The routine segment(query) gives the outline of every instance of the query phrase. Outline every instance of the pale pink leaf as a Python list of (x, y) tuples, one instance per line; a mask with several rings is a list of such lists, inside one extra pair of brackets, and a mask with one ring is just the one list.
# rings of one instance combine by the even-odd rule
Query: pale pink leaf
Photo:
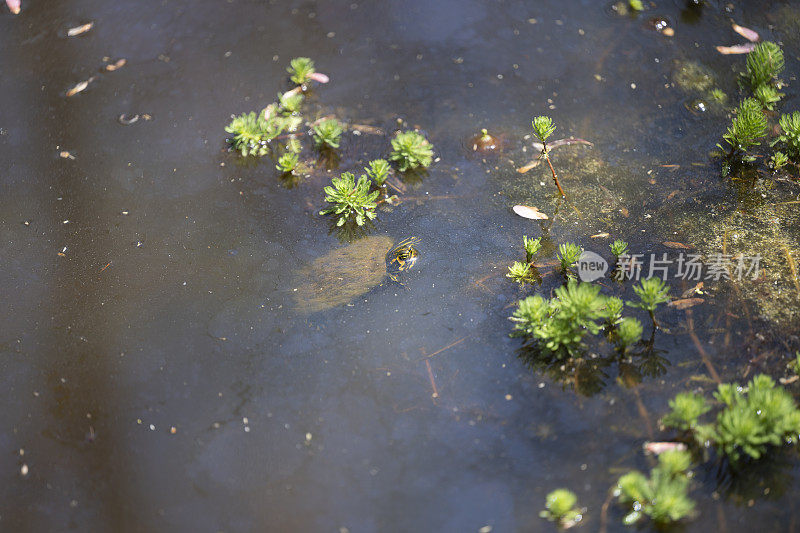
[(311, 74), (310, 73), (309, 78), (320, 83), (324, 84), (329, 82), (329, 77), (323, 73), (315, 72)]
[(520, 216), (524, 218), (536, 220), (547, 220), (549, 217), (545, 214), (541, 212), (536, 208), (522, 205), (517, 205), (512, 208), (515, 213)]
[(752, 51), (755, 47), (755, 43), (747, 43), (730, 46), (717, 46), (716, 48), (718, 52), (725, 55), (740, 54), (747, 54)]
[(6, 3), (10, 11), (15, 15), (20, 13), (21, 9), (21, 0), (6, 0)]
[(760, 38), (759, 34), (755, 31), (751, 29), (738, 25), (734, 23), (732, 26), (733, 30), (740, 35), (752, 42), (759, 42)]

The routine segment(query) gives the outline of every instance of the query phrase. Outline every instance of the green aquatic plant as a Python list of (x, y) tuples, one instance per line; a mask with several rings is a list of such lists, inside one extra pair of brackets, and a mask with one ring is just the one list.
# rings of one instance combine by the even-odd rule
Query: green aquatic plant
[(658, 305), (669, 301), (669, 287), (661, 278), (650, 278), (642, 279), (639, 284), (634, 286), (633, 290), (639, 298), (639, 302), (629, 302), (628, 305), (646, 310), (649, 314), (655, 328), (659, 327), (655, 317), (654, 313)]
[(672, 411), (662, 419), (662, 425), (691, 432), (698, 443), (702, 445), (707, 442), (713, 444), (719, 453), (727, 457), (731, 464), (735, 465), (748, 458), (756, 460), (764, 456), (771, 448), (787, 443), (796, 443), (800, 432), (800, 411), (792, 397), (786, 390), (779, 386), (767, 375), (758, 374), (744, 387), (728, 383), (720, 384), (713, 396), (721, 407), (712, 423), (701, 424), (698, 419), (711, 409), (702, 396), (685, 393), (678, 394), (670, 403)]
[(265, 118), (265, 113), (250, 112), (232, 118), (231, 123), (224, 129), (233, 136), (229, 141), (234, 149), (238, 150), (243, 156), (254, 155), (262, 156), (269, 152), (268, 143), (282, 132), (285, 126), (283, 121)]
[(545, 509), (540, 512), (539, 516), (553, 522), (555, 522), (564, 529), (572, 527), (582, 519), (583, 510), (577, 507), (577, 496), (571, 491), (563, 488), (554, 490), (546, 496), (545, 505)]
[(622, 520), (627, 525), (633, 524), (646, 516), (660, 526), (670, 524), (691, 516), (695, 509), (695, 502), (688, 496), (691, 480), (691, 454), (683, 449), (667, 450), (659, 455), (657, 466), (651, 470), (649, 478), (639, 471), (633, 471), (621, 476), (614, 491), (615, 496), (630, 509)]
[(718, 88), (715, 88), (710, 91), (709, 95), (712, 100), (718, 103), (723, 104), (727, 101), (727, 96), (724, 91)]
[(302, 150), (302, 144), (298, 138), (294, 136), (290, 136), (287, 140), (286, 146), (286, 150), (293, 153), (299, 154)]
[(582, 247), (574, 243), (562, 243), (558, 248), (558, 253), (557, 255), (564, 273), (571, 276), (570, 268), (577, 263), (584, 251)]
[(587, 283), (579, 283), (571, 279), (567, 285), (555, 289), (555, 298), (547, 300), (538, 295), (531, 296), (519, 302), (516, 310), (510, 318), (515, 324), (514, 336), (526, 336), (533, 340), (545, 351), (556, 354), (573, 354), (581, 348), (583, 336), (588, 332), (596, 336), (601, 326), (595, 321), (604, 317), (605, 298), (599, 294), (600, 287)]
[(611, 296), (605, 297), (604, 316), (606, 322), (609, 326), (613, 326), (619, 323), (622, 318), (622, 312), (624, 308), (624, 302), (619, 298)]
[[(746, 153), (752, 147), (760, 144), (759, 140), (766, 135), (767, 129), (767, 120), (763, 113), (760, 102), (752, 98), (747, 98), (740, 104), (736, 115), (723, 138), (730, 146), (729, 156), (731, 156), (738, 150)], [(751, 156), (745, 156), (745, 160), (751, 161), (755, 158)]]
[(547, 161), (552, 174), (553, 179), (562, 197), (566, 196), (560, 184), (549, 156), (549, 152), (547, 146), (547, 140), (552, 134), (556, 128), (551, 118), (546, 116), (537, 116), (532, 121), (532, 126), (534, 133), (541, 143), (542, 145), (541, 158)]
[(643, 329), (641, 322), (637, 319), (632, 317), (624, 317), (619, 320), (616, 331), (616, 338), (623, 350), (623, 351), (641, 340)]
[(746, 71), (745, 76), (749, 82), (751, 89), (755, 90), (759, 86), (772, 84), (784, 69), (784, 56), (782, 51), (778, 45), (770, 41), (766, 41), (756, 45), (754, 49), (747, 55), (746, 62)]
[(641, 0), (629, 0), (628, 3), (631, 10), (637, 12), (642, 11), (644, 10), (644, 6)]
[(300, 86), (307, 84), (311, 80), (311, 76), (316, 72), (314, 61), (309, 58), (305, 57), (299, 57), (291, 59), (289, 67), (287, 67), (287, 71), (290, 75), (290, 80)]
[(302, 93), (293, 91), (286, 91), (288, 92), (278, 94), (278, 101), (281, 111), (287, 114), (291, 114), (299, 112), (300, 107), (304, 99), (304, 95)]
[(339, 178), (332, 178), (332, 186), (327, 186), (323, 189), (326, 195), (325, 201), (332, 204), (330, 208), (320, 211), (320, 215), (329, 214), (339, 215), (337, 226), (342, 226), (350, 216), (354, 218), (358, 226), (362, 226), (367, 219), (373, 220), (376, 216), (375, 209), (377, 205), (376, 201), (379, 191), (370, 191), (370, 180), (365, 176), (360, 176), (357, 183), (353, 174), (345, 171)]
[(523, 243), (526, 254), (526, 263), (532, 263), (533, 257), (537, 254), (541, 247), (541, 237), (534, 239), (530, 239), (526, 236), (523, 236)]
[(700, 431), (701, 437), (707, 437), (714, 442), (717, 448), (735, 463), (747, 456), (757, 460), (765, 454), (769, 446), (778, 446), (787, 442), (796, 442), (800, 431), (800, 412), (790, 394), (784, 388), (776, 387), (773, 380), (768, 376), (761, 374), (754, 377), (745, 390), (735, 384), (720, 384), (714, 398), (725, 406), (718, 414), (715, 423), (704, 431)]
[(789, 158), (794, 160), (800, 162), (800, 112), (795, 111), (791, 114), (783, 114), (778, 121), (781, 129), (781, 134), (772, 144), (773, 146), (778, 143), (782, 143), (786, 151)]
[(280, 171), (284, 173), (291, 173), (296, 169), (299, 162), (299, 155), (296, 153), (290, 151), (285, 153), (279, 157), (277, 163), (276, 168)]
[(784, 94), (779, 92), (773, 87), (769, 85), (760, 85), (753, 90), (754, 96), (766, 110), (773, 110), (776, 103), (780, 101)]
[(375, 181), (376, 185), (383, 187), (389, 175), (390, 167), (389, 163), (383, 159), (377, 159), (369, 162), (368, 166), (364, 169), (368, 177)]
[(532, 267), (530, 263), (526, 263), (515, 261), (508, 269), (507, 277), (521, 284), (532, 281)]
[(670, 427), (684, 431), (691, 431), (697, 428), (699, 423), (699, 418), (709, 411), (711, 407), (706, 400), (704, 396), (694, 393), (679, 393), (673, 399), (669, 401), (670, 412), (662, 418), (661, 424), (666, 427)]
[(622, 240), (618, 239), (609, 245), (611, 252), (618, 261), (619, 256), (628, 255), (628, 243)]
[(771, 156), (769, 162), (769, 166), (775, 171), (777, 171), (788, 165), (789, 161), (788, 156), (782, 152), (776, 150)]
[(431, 164), (433, 156), (433, 146), (423, 135), (415, 131), (406, 131), (402, 132), (397, 132), (391, 143), (393, 149), (390, 155), (389, 159), (398, 164), (398, 169), (402, 172), (420, 167), (426, 168)]
[(312, 133), (314, 138), (315, 144), (319, 147), (339, 148), (340, 140), (343, 130), (341, 123), (336, 118), (329, 118), (321, 121), (312, 128)]

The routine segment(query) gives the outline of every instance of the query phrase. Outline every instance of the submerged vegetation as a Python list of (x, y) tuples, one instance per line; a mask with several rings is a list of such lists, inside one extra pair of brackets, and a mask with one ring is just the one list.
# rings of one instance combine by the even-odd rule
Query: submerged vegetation
[(545, 509), (541, 511), (539, 516), (553, 522), (555, 522), (562, 528), (566, 529), (572, 527), (581, 521), (583, 510), (577, 506), (577, 496), (570, 490), (561, 488), (551, 492), (546, 496), (545, 505)]
[(649, 478), (639, 471), (629, 472), (621, 477), (614, 492), (620, 502), (628, 507), (629, 511), (622, 521), (627, 525), (634, 524), (646, 516), (659, 525), (669, 524), (691, 516), (695, 509), (695, 503), (688, 495), (691, 481), (691, 454), (687, 451), (679, 449), (672, 449), (659, 454), (657, 466), (651, 470)]

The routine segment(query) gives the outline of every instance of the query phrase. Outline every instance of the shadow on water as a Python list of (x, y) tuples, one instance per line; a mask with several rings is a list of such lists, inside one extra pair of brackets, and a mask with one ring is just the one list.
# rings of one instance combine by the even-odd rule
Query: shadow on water
[[(641, 16), (620, 17), (603, 2), (306, 2), (178, 2), (153, 4), (83, 0), (67, 5), (24, 4), (21, 16), (0, 15), (0, 90), (9, 104), (0, 109), (0, 294), (0, 353), (3, 359), (2, 467), (4, 486), (0, 523), (10, 530), (436, 531), (526, 531), (546, 527), (537, 515), (548, 490), (570, 486), (588, 510), (584, 529), (599, 530), (607, 490), (624, 470), (649, 468), (642, 442), (665, 437), (657, 423), (676, 391), (714, 389), (716, 380), (742, 380), (758, 371), (784, 376), (786, 361), (800, 345), (796, 335), (798, 290), (789, 265), (798, 252), (796, 185), (753, 173), (749, 182), (720, 179), (718, 162), (708, 156), (729, 120), (724, 109), (687, 107), (715, 86), (737, 101), (740, 58), (718, 55), (713, 46), (734, 40), (729, 19), (796, 46), (784, 5), (760, 2), (742, 4), (667, 2)], [(516, 301), (534, 292), (550, 298), (563, 281), (554, 256), (559, 243), (574, 242), (611, 260), (608, 243), (624, 238), (635, 254), (763, 254), (766, 277), (738, 282), (704, 280), (702, 303), (690, 308), (662, 307), (657, 314), (663, 329), (623, 354), (610, 345), (590, 345), (579, 359), (548, 358), (508, 335)], [(271, 158), (242, 158), (224, 148), (224, 127), (231, 114), (262, 108), (288, 87), (285, 64), (298, 55), (311, 56), (332, 81), (315, 89), (306, 104), (312, 119), (333, 114), (351, 126), (337, 152), (320, 153), (304, 138), (302, 173), (282, 175)], [(705, 466), (693, 494), (702, 513), (685, 531), (779, 528), (796, 519), (798, 458), (786, 453), (771, 467), (726, 477)], [(387, 156), (398, 119), (425, 132), (439, 159), (427, 170), (389, 178), (398, 200), (360, 228), (322, 215), (324, 186), (341, 171), (360, 173), (370, 159)], [(340, 305), (298, 306), (313, 268), (330, 275), (329, 260), (359, 242), (387, 243), (420, 236), (419, 261), (397, 284), (375, 271)], [(538, 155), (529, 136), (531, 116), (552, 115), (558, 138), (581, 137), (594, 145), (559, 146), (551, 155), (568, 200), (559, 198), (546, 165), (516, 171)], [(521, 288), (504, 276), (510, 263), (523, 259), (522, 236), (542, 237), (536, 284)], [(469, 144), (482, 127), (503, 140), (497, 153), (476, 155)], [(601, 279), (603, 292), (633, 301), (632, 283)], [(520, 203), (549, 214), (547, 221), (522, 220), (510, 209)], [(673, 39), (654, 32), (646, 20), (666, 16), (677, 30)], [(690, 295), (700, 280), (671, 278), (671, 296)], [(90, 20), (96, 25), (84, 35), (67, 39), (65, 29)], [(607, 531), (623, 531), (620, 510), (611, 506)], [(67, 99), (64, 91), (93, 75), (87, 90)], [(104, 59), (127, 58), (124, 69), (103, 71)], [(796, 48), (787, 53), (787, 72), (797, 73)], [(149, 116), (125, 126), (120, 114)], [(785, 109), (798, 102), (790, 81)]]

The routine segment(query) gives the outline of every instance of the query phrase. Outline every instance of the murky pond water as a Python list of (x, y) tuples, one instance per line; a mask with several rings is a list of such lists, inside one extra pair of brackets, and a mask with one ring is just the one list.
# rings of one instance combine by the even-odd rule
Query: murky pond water
[[(689, 61), (707, 69), (733, 102), (739, 99), (736, 77), (744, 58), (719, 55), (713, 46), (739, 42), (730, 19), (786, 44), (786, 110), (797, 109), (798, 4), (779, 2), (706, 2), (703, 9), (668, 0), (638, 17), (620, 17), (604, 2), (441, 1), (347, 2), (287, 1), (31, 2), (17, 16), (0, 13), (0, 295), (0, 350), (2, 377), (0, 530), (14, 531), (386, 531), (538, 531), (554, 527), (538, 517), (547, 491), (565, 485), (587, 509), (584, 530), (622, 531), (622, 509), (602, 506), (621, 471), (652, 466), (641, 450), (644, 441), (669, 437), (657, 424), (673, 394), (696, 386), (710, 392), (714, 375), (735, 382), (762, 370), (778, 378), (797, 347), (798, 287), (789, 263), (800, 260), (796, 182), (769, 182), (754, 187), (720, 179), (718, 163), (708, 157), (729, 121), (723, 108), (696, 115), (685, 105), (707, 95), (677, 82)], [(223, 129), (232, 114), (261, 108), (287, 88), (285, 66), (300, 54), (311, 57), (332, 80), (311, 97), (314, 113), (392, 131), (398, 117), (426, 132), (439, 158), (421, 180), (407, 180), (400, 205), (383, 210), (365, 232), (387, 243), (418, 235), (420, 260), (397, 284), (386, 280), (347, 304), (311, 310), (296, 306), (299, 272), (349, 240), (319, 213), (329, 178), (388, 152), (388, 136), (344, 134), (337, 172), (319, 171), (288, 188), (268, 159), (249, 165), (225, 149)], [(678, 255), (677, 242), (693, 253), (763, 254), (768, 275), (761, 284), (706, 281), (706, 302), (687, 311), (665, 307), (647, 356), (623, 364), (602, 358), (577, 370), (530, 363), (507, 318), (519, 298), (531, 293), (504, 277), (508, 264), (520, 259), (522, 235), (541, 236), (551, 259), (556, 245), (570, 240), (610, 258), (602, 233), (629, 241), (633, 253)], [(795, 452), (780, 455), (767, 471), (719, 478), (715, 464), (700, 466), (693, 491), (700, 513), (685, 531), (795, 531), (799, 470)], [(527, 140), (531, 118), (541, 113), (555, 118), (558, 138), (575, 135), (595, 146), (562, 146), (552, 153), (570, 202), (560, 203), (544, 167), (514, 171), (537, 155)], [(472, 153), (467, 140), (482, 127), (507, 140), (504, 153), (483, 158)], [(525, 203), (557, 217), (544, 224), (517, 217), (510, 208)], [(646, 21), (656, 15), (670, 19), (676, 36), (660, 36)], [(539, 292), (548, 295), (562, 280), (545, 267)], [(67, 29), (91, 21), (96, 25), (84, 35), (66, 37)], [(631, 299), (632, 287), (607, 281), (608, 290)], [(676, 298), (696, 282), (670, 280)], [(92, 77), (87, 89), (67, 99), (66, 90)], [(121, 57), (128, 61), (117, 71), (103, 69)]]

